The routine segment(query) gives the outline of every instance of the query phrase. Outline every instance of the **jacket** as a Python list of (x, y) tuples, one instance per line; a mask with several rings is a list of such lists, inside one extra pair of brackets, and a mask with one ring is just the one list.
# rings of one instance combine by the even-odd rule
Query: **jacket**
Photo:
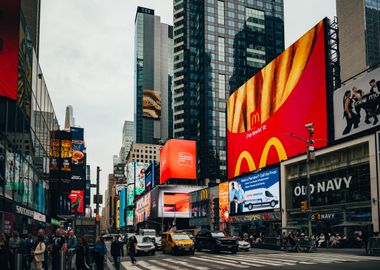
[(44, 260), (44, 253), (46, 248), (44, 243), (42, 242), (40, 242), (36, 247), (34, 253), (34, 257), (36, 262), (43, 262)]
[(112, 241), (111, 246), (111, 254), (113, 257), (117, 257), (124, 256), (123, 244), (121, 242), (117, 241)]

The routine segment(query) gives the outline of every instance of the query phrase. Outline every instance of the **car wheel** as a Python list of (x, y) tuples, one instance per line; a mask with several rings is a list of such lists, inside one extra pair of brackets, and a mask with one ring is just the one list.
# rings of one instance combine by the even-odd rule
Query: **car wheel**
[(211, 253), (215, 253), (214, 254), (218, 252), (216, 245), (213, 245), (211, 249)]
[(250, 204), (246, 207), (250, 210), (254, 209), (253, 208), (253, 205), (251, 204)]
[(231, 253), (233, 254), (237, 254), (237, 250), (232, 250)]
[(195, 253), (195, 249), (190, 251), (190, 255), (194, 255)]
[(203, 249), (199, 246), (197, 246), (196, 249), (198, 252), (201, 252), (202, 250)]
[(276, 202), (275, 201), (271, 201), (270, 205), (273, 209), (276, 205)]
[(154, 251), (150, 253), (152, 254), (150, 255), (154, 256), (155, 255), (155, 251)]

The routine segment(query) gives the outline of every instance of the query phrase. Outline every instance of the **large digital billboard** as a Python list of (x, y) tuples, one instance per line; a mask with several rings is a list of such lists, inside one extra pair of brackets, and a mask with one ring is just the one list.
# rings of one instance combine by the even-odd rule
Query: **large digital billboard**
[(159, 119), (161, 115), (161, 99), (160, 92), (161, 91), (144, 89), (143, 92), (143, 117), (157, 119)]
[(275, 209), (279, 209), (280, 199), (279, 185), (280, 179), (278, 168), (272, 169), (249, 175), (239, 177), (229, 182), (229, 189), (228, 193), (229, 195), (230, 215), (241, 214), (256, 211)]
[(170, 179), (185, 179), (196, 180), (196, 141), (173, 139), (169, 139), (166, 143), (160, 150), (160, 184), (164, 183)]
[(20, 34), (20, 11), (21, 9), (19, 0), (15, 0), (11, 1), (1, 1), (0, 4), (0, 71), (0, 96), (9, 98), (17, 101), (18, 77), (18, 65), (19, 61), (18, 57)]
[(145, 172), (145, 189), (148, 191), (154, 188), (155, 184), (155, 163), (153, 160), (150, 164), (150, 165)]
[(228, 194), (229, 184), (228, 182), (224, 182), (224, 183), (219, 184), (219, 214), (220, 222), (223, 223), (229, 222), (229, 199)]
[(129, 206), (133, 206), (134, 204), (135, 191), (134, 184), (128, 184), (127, 189), (127, 207)]
[(84, 212), (84, 191), (82, 190), (71, 190), (69, 197), (71, 204), (70, 210), (71, 208), (71, 213), (78, 213), (83, 214)]
[(149, 219), (151, 211), (151, 193), (147, 193), (136, 201), (135, 214), (135, 220), (136, 224), (142, 222), (143, 222)]
[(125, 215), (126, 197), (126, 189), (127, 188), (123, 187), (120, 192), (119, 195), (120, 204), (119, 209), (119, 216), (120, 216), (119, 220), (119, 224), (121, 228), (125, 227), (126, 226), (125, 221)]
[(326, 88), (325, 37), (324, 20), (314, 27), (238, 89), (229, 97), (227, 107), (227, 141), (228, 163), (228, 177), (232, 178), (278, 162), (306, 152), (306, 145), (289, 134), (305, 138), (309, 135), (305, 125), (314, 122), (315, 133), (313, 137), (318, 139), (315, 144), (316, 148), (326, 146), (328, 138)]
[(165, 191), (163, 198), (163, 204), (164, 214), (167, 213), (190, 213), (190, 197), (189, 193), (166, 193)]
[(73, 180), (84, 181), (85, 179), (86, 170), (85, 166), (86, 164), (85, 156), (86, 158), (84, 139), (84, 130), (83, 128), (71, 127), (72, 145), (72, 149), (71, 166), (72, 174), (71, 179)]
[(127, 184), (132, 184), (134, 183), (135, 171), (135, 162), (133, 161), (129, 163), (128, 163), (126, 167), (126, 174), (127, 180)]
[(135, 194), (136, 196), (142, 194), (145, 190), (145, 170), (149, 167), (149, 163), (142, 163), (138, 162), (136, 163), (135, 174)]
[(334, 103), (334, 115), (335, 139), (343, 138), (369, 129), (380, 125), (379, 121), (380, 107), (380, 67), (363, 75), (352, 82), (343, 86), (335, 91), (333, 95)]

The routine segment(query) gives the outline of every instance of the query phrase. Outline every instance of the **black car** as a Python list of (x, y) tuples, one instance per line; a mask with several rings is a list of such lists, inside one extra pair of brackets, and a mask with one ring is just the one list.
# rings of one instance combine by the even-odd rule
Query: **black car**
[(212, 253), (216, 253), (220, 251), (229, 251), (234, 254), (238, 252), (238, 241), (236, 238), (232, 237), (226, 237), (224, 233), (222, 232), (217, 231), (213, 232), (209, 231), (201, 231), (196, 235), (195, 239), (195, 243), (197, 251), (201, 251), (202, 249), (206, 249), (211, 251)]

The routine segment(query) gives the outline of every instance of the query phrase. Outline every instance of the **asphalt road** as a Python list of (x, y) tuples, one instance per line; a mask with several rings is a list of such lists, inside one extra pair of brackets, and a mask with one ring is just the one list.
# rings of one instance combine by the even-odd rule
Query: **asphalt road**
[(225, 269), (282, 269), (302, 269), (315, 270), (319, 269), (350, 270), (358, 269), (362, 270), (369, 269), (373, 270), (380, 269), (380, 257), (337, 253), (330, 252), (302, 253), (289, 253), (281, 251), (261, 250), (253, 250), (248, 252), (240, 252), (236, 255), (225, 253), (212, 254), (208, 252), (198, 252), (193, 256), (186, 255), (180, 256), (165, 255), (159, 252), (154, 256), (143, 256), (137, 257), (137, 265), (132, 265), (129, 261), (127, 257), (122, 258), (122, 269), (133, 270), (202, 270)]

